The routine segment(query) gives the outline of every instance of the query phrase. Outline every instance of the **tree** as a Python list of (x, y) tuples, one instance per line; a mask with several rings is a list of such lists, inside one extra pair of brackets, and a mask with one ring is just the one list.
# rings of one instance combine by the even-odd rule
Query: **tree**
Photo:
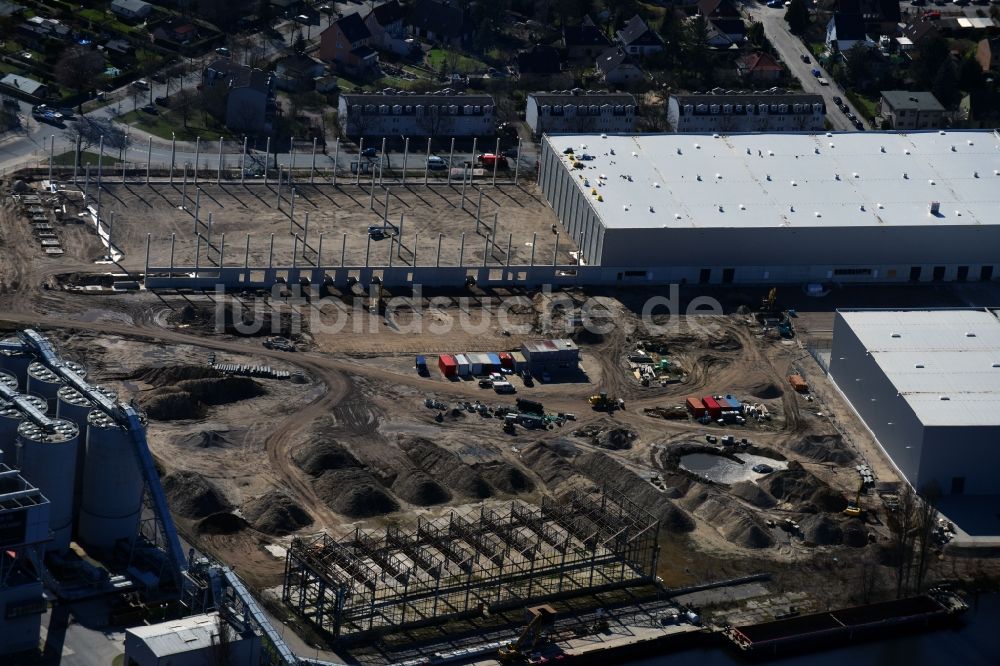
[(967, 57), (963, 59), (959, 68), (958, 79), (959, 87), (966, 92), (974, 92), (979, 90), (983, 87), (985, 80), (981, 65), (972, 57)]
[(55, 66), (55, 75), (58, 82), (62, 85), (72, 89), (78, 95), (87, 87), (93, 85), (94, 79), (104, 71), (104, 58), (98, 51), (81, 46), (74, 46), (64, 50), (62, 57), (58, 60)]
[(785, 15), (786, 22), (788, 22), (790, 31), (795, 34), (802, 34), (806, 29), (810, 22), (808, 10), (805, 4), (804, 0), (791, 0)]
[(940, 66), (933, 82), (932, 91), (934, 95), (942, 105), (949, 109), (953, 109), (957, 106), (961, 99), (961, 93), (959, 89), (957, 69), (953, 60), (949, 56)]
[(847, 73), (848, 80), (852, 88), (859, 89), (863, 88), (870, 78), (871, 61), (870, 54), (865, 46), (858, 43), (845, 54)]
[(197, 103), (197, 95), (188, 89), (182, 89), (173, 96), (171, 105), (181, 118), (184, 128), (188, 129), (188, 122), (191, 116), (196, 109)]
[(763, 25), (760, 21), (753, 21), (747, 31), (747, 37), (751, 45), (758, 48), (763, 47), (767, 42), (767, 41)]
[(939, 72), (940, 64), (951, 57), (948, 42), (938, 34), (921, 40), (917, 48), (918, 56), (916, 60), (917, 66), (914, 72), (918, 87), (924, 89), (930, 88)]
[(115, 123), (109, 119), (92, 118), (87, 116), (81, 116), (75, 120), (63, 131), (63, 135), (78, 148), (80, 155), (89, 148), (99, 146), (103, 137), (103, 144), (106, 151), (122, 151), (132, 142), (123, 126)]
[(918, 503), (916, 495), (909, 485), (904, 485), (899, 495), (898, 506), (888, 514), (888, 525), (891, 536), (891, 550), (896, 570), (896, 590), (897, 598), (901, 598), (908, 588), (913, 562), (915, 543), (915, 528), (918, 522)]

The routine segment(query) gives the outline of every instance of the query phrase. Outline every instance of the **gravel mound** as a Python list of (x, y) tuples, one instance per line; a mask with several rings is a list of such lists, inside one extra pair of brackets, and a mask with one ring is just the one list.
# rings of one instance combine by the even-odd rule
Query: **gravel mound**
[(478, 463), (473, 466), (487, 482), (494, 488), (503, 493), (514, 494), (528, 493), (534, 491), (534, 482), (521, 469), (509, 463), (502, 461), (493, 461), (484, 463)]
[(786, 470), (779, 470), (761, 479), (758, 483), (777, 500), (790, 503), (798, 510), (813, 513), (819, 511), (837, 513), (841, 512), (847, 507), (847, 500), (838, 492), (806, 470), (797, 461), (791, 461)]
[(228, 431), (223, 431), (205, 430), (183, 436), (178, 439), (178, 444), (185, 447), (196, 448), (224, 448), (232, 444)]
[(219, 378), (223, 375), (210, 366), (179, 365), (177, 366), (167, 366), (155, 368), (149, 368), (137, 371), (132, 378), (141, 380), (155, 387), (161, 387), (175, 384), (181, 381), (198, 379)]
[(139, 399), (139, 405), (150, 419), (161, 421), (191, 420), (203, 418), (205, 414), (204, 406), (189, 393), (174, 387), (164, 387), (142, 394)]
[(764, 400), (776, 399), (782, 397), (784, 392), (780, 387), (770, 382), (765, 382), (757, 385), (749, 389), (748, 393), (752, 396), (759, 399)]
[(260, 396), (266, 393), (263, 386), (251, 378), (239, 376), (228, 376), (220, 378), (208, 378), (183, 380), (177, 383), (176, 387), (188, 392), (197, 400), (207, 405), (221, 405)]
[(392, 484), (391, 489), (400, 498), (418, 506), (429, 506), (446, 503), (451, 500), (452, 496), (450, 492), (423, 470), (418, 468), (401, 469)]
[(662, 527), (668, 531), (677, 533), (693, 531), (695, 525), (692, 519), (662, 492), (617, 461), (600, 452), (589, 452), (578, 457), (573, 463), (579, 470), (598, 485), (609, 487), (620, 492), (658, 519)]
[(199, 534), (210, 535), (229, 535), (237, 533), (247, 528), (249, 524), (244, 519), (230, 512), (221, 512), (210, 515), (197, 523), (196, 530)]
[(855, 459), (855, 454), (844, 444), (843, 439), (840, 435), (810, 435), (791, 446), (792, 451), (811, 460), (818, 462), (829, 462), (842, 465), (852, 463)]
[(695, 515), (709, 523), (712, 527), (730, 542), (739, 546), (752, 549), (766, 548), (774, 545), (774, 538), (755, 514), (717, 494), (706, 489), (682, 501), (683, 505)]
[(798, 521), (803, 534), (804, 541), (810, 545), (837, 545), (843, 543), (843, 532), (840, 526), (831, 517), (821, 514), (814, 514), (805, 517)]
[(857, 548), (864, 547), (868, 544), (868, 533), (863, 524), (855, 520), (850, 520), (843, 527), (843, 543), (848, 546)]
[(735, 484), (730, 487), (730, 492), (736, 496), (759, 508), (772, 508), (778, 503), (773, 496), (756, 484), (750, 481), (743, 481)]
[(400, 437), (399, 446), (413, 463), (458, 494), (477, 499), (484, 499), (493, 495), (493, 490), (480, 473), (471, 466), (463, 462), (458, 456), (426, 439), (415, 437)]
[(329, 470), (336, 470), (362, 467), (361, 463), (347, 450), (335, 440), (331, 439), (313, 441), (297, 448), (293, 454), (293, 461), (304, 471), (312, 476), (317, 477)]
[(194, 519), (203, 518), (216, 513), (225, 512), (232, 508), (220, 490), (211, 482), (198, 473), (190, 471), (178, 471), (163, 478), (162, 486), (170, 507), (171, 511), (184, 517)]
[(296, 502), (284, 492), (277, 490), (273, 490), (244, 503), (241, 507), (242, 513), (254, 528), (269, 535), (283, 536), (303, 528), (313, 523), (311, 516)]
[(346, 468), (325, 471), (312, 483), (317, 494), (333, 511), (348, 517), (358, 519), (388, 514), (399, 510), (399, 505), (395, 498), (366, 470), (358, 468)]
[(547, 486), (554, 486), (571, 478), (575, 473), (572, 465), (566, 456), (559, 451), (556, 446), (544, 441), (538, 441), (521, 451), (521, 458), (525, 465), (539, 476)]

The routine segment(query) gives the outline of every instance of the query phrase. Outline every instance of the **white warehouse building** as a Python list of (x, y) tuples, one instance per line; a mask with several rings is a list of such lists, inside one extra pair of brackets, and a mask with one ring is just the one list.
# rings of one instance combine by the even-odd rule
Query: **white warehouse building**
[(605, 280), (628, 282), (754, 283), (974, 281), (994, 279), (1000, 254), (1000, 134), (990, 131), (934, 131), (903, 133), (652, 134), (648, 135), (572, 134), (546, 135), (542, 141), (539, 178), (541, 188), (565, 230), (582, 249), (581, 264), (602, 267)]
[(943, 495), (1000, 495), (1000, 323), (995, 312), (972, 309), (947, 309), (939, 310), (839, 310), (835, 316), (829, 374), (898, 469), (919, 492), (933, 481)]

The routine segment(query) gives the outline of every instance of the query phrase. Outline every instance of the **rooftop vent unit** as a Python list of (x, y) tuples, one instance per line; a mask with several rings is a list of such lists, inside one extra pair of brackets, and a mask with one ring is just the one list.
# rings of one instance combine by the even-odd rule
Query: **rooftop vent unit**
[(929, 205), (929, 211), (931, 215), (938, 215), (940, 211), (940, 202), (936, 201), (932, 201)]

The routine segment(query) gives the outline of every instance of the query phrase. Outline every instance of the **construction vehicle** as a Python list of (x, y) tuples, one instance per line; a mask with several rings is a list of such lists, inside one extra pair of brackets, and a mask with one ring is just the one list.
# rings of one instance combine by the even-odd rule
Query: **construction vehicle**
[(853, 501), (849, 501), (847, 506), (843, 512), (846, 515), (852, 517), (859, 517), (864, 513), (861, 504), (861, 498), (865, 485), (865, 480), (862, 478), (859, 484), (855, 498)]
[(772, 313), (776, 311), (777, 299), (777, 291), (776, 287), (772, 287), (769, 291), (767, 296), (762, 300), (761, 307), (761, 312), (768, 313)]
[(620, 409), (624, 410), (625, 406), (625, 400), (618, 398), (610, 398), (606, 392), (602, 391), (598, 395), (590, 396), (588, 400), (591, 406), (594, 410), (612, 412), (616, 409)]
[(527, 608), (527, 612), (531, 619), (517, 640), (499, 648), (498, 653), (498, 660), (503, 664), (509, 664), (526, 663), (531, 654), (541, 639), (554, 625), (556, 610), (551, 605), (541, 605)]

